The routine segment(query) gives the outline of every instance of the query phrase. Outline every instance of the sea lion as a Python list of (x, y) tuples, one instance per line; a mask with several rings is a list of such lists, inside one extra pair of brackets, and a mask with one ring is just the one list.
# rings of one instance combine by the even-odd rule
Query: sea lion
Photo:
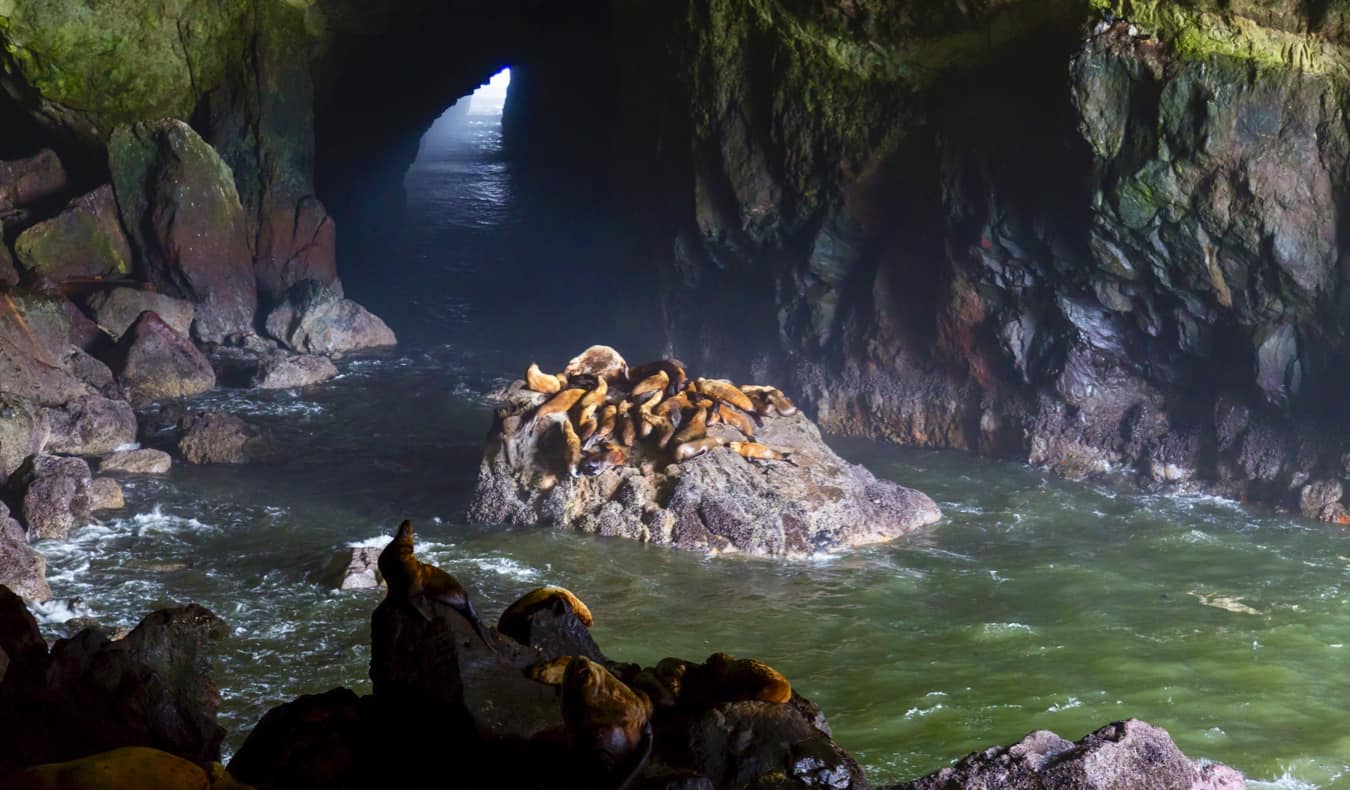
[(626, 462), (628, 453), (625, 448), (613, 442), (607, 442), (598, 449), (591, 451), (582, 460), (579, 466), (580, 474), (591, 476), (598, 474), (612, 467), (621, 466)]
[(661, 369), (639, 382), (632, 388), (630, 396), (635, 398), (650, 392), (662, 393), (664, 394), (670, 382), (669, 374), (662, 370)]
[(627, 363), (619, 353), (611, 347), (603, 345), (593, 345), (581, 354), (569, 361), (563, 372), (569, 377), (584, 374), (610, 379), (626, 378), (628, 371)]
[(657, 445), (661, 449), (666, 449), (677, 430), (677, 426), (674, 421), (669, 418), (658, 418), (658, 421), (653, 426), (654, 433)]
[(555, 586), (544, 586), (526, 593), (509, 606), (501, 615), (498, 622), (498, 631), (522, 643), (526, 643), (528, 635), (526, 629), (530, 615), (543, 609), (558, 608), (571, 612), (589, 629), (593, 624), (593, 616), (587, 605), (569, 590)]
[(530, 390), (550, 395), (557, 394), (562, 388), (565, 382), (565, 377), (543, 373), (536, 363), (532, 363), (527, 370), (525, 376), (526, 385)]
[(583, 434), (583, 449), (589, 449), (607, 439), (614, 434), (618, 421), (618, 404), (607, 404), (601, 410), (596, 422), (595, 430), (588, 435)]
[(796, 462), (789, 457), (791, 453), (775, 450), (765, 445), (752, 442), (733, 442), (727, 444), (728, 448), (745, 458), (750, 460), (781, 461), (797, 466)]
[(631, 412), (633, 408), (628, 401), (624, 401), (619, 407), (618, 424), (616, 428), (620, 444), (626, 447), (632, 447), (636, 441), (638, 432), (637, 423)]
[(595, 387), (585, 394), (578, 403), (583, 408), (596, 408), (604, 402), (608, 392), (608, 384), (605, 378), (601, 377), (596, 380)]
[(214, 763), (206, 767), (179, 756), (150, 747), (128, 746), (64, 762), (36, 765), (19, 772), (6, 775), (0, 785), (10, 790), (206, 790), (210, 788), (247, 788)]
[(531, 665), (524, 670), (524, 674), (531, 680), (553, 686), (562, 686), (567, 666), (572, 660), (573, 656), (563, 656), (551, 660), (543, 661)]
[(759, 701), (781, 704), (789, 702), (792, 695), (791, 685), (785, 676), (765, 663), (752, 659), (735, 659), (726, 653), (715, 653), (709, 657), (703, 666), (695, 671), (694, 683), (698, 686), (697, 694), (713, 704), (736, 701)]
[(757, 402), (756, 407), (759, 413), (767, 416), (771, 410), (782, 416), (790, 416), (798, 413), (799, 409), (782, 391), (775, 387), (763, 385), (745, 385), (740, 388), (745, 394)]
[(705, 438), (681, 444), (675, 448), (674, 457), (676, 463), (682, 463), (725, 444), (723, 439), (716, 437), (705, 437)]
[(412, 520), (403, 520), (393, 541), (386, 546), (379, 556), (377, 566), (387, 585), (387, 599), (410, 602), (416, 595), (449, 606), (467, 619), (481, 639), (491, 647), (491, 642), (466, 591), (452, 575), (435, 566), (418, 561), (414, 553), (414, 534)]
[(695, 381), (698, 392), (709, 397), (726, 402), (747, 412), (754, 411), (754, 405), (748, 396), (729, 381), (700, 378)]
[(555, 414), (565, 414), (586, 394), (586, 390), (579, 388), (569, 388), (563, 390), (540, 406), (535, 412), (531, 420), (538, 426), (541, 420)]
[(679, 445), (705, 438), (707, 431), (707, 424), (708, 410), (701, 406), (678, 432), (674, 434), (673, 440)]
[(692, 407), (688, 394), (683, 391), (673, 396), (668, 397), (652, 410), (654, 414), (670, 419), (678, 427), (683, 421), (683, 411)]
[(578, 771), (579, 786), (626, 788), (645, 764), (651, 752), (652, 730), (650, 720), (653, 705), (646, 696), (629, 688), (603, 666), (583, 656), (576, 656), (569, 662), (564, 673), (561, 698), (562, 715), (566, 729), (568, 747)]
[(668, 377), (667, 393), (672, 395), (680, 391), (685, 385), (688, 380), (683, 364), (677, 360), (672, 358), (650, 362), (630, 370), (629, 379), (630, 383), (640, 382), (658, 371), (664, 371)]
[(564, 444), (564, 457), (569, 475), (575, 478), (579, 476), (578, 467), (581, 460), (581, 440), (573, 426), (570, 419), (565, 418), (559, 421)]
[(718, 404), (716, 408), (720, 420), (738, 431), (747, 438), (753, 439), (755, 434), (755, 425), (751, 418), (732, 405), (723, 402)]

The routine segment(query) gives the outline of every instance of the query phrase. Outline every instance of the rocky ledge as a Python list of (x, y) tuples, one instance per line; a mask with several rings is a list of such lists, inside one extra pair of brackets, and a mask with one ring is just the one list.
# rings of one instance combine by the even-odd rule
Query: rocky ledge
[(490, 430), (469, 517), (478, 522), (556, 526), (704, 552), (735, 552), (768, 557), (796, 557), (890, 540), (941, 519), (941, 511), (926, 494), (875, 477), (863, 467), (844, 461), (825, 444), (817, 427), (772, 387), (739, 387), (727, 381), (689, 380), (677, 360), (665, 360), (630, 370), (616, 352), (607, 371), (584, 370), (585, 360), (613, 350), (596, 346), (572, 361), (564, 373), (540, 378), (537, 367), (506, 390)]

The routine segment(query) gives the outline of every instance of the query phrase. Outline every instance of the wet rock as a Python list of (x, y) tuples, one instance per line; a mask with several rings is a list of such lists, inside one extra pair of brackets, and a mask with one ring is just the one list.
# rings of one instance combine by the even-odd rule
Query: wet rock
[(378, 557), (382, 548), (372, 547), (354, 547), (337, 553), (322, 574), (325, 583), (335, 589), (344, 590), (380, 588), (384, 586), (384, 580), (378, 569)]
[(137, 422), (134, 410), (126, 401), (107, 398), (100, 395), (88, 395), (70, 401), (59, 408), (50, 408), (45, 411), (51, 435), (45, 447), (49, 453), (93, 456), (106, 454), (135, 441)]
[(252, 381), (253, 386), (263, 389), (279, 389), (308, 386), (328, 380), (336, 376), (338, 372), (331, 360), (324, 356), (313, 354), (294, 354), (278, 352), (264, 357), (260, 360)]
[(113, 400), (124, 400), (124, 396), (110, 367), (80, 347), (72, 345), (67, 351), (63, 366), (78, 380), (84, 383), (104, 397)]
[(196, 311), (192, 302), (149, 290), (121, 287), (97, 292), (84, 301), (92, 313), (97, 324), (117, 341), (145, 311), (153, 312), (183, 337), (189, 336)]
[(1301, 514), (1308, 518), (1314, 518), (1329, 522), (1344, 524), (1350, 523), (1350, 515), (1342, 501), (1343, 487), (1339, 480), (1327, 480), (1307, 484), (1300, 490), (1299, 505)]
[(172, 458), (168, 453), (160, 450), (147, 449), (126, 450), (113, 453), (100, 460), (98, 470), (99, 475), (114, 473), (159, 475), (167, 473), (172, 466)]
[(373, 769), (380, 752), (369, 700), (363, 700), (347, 688), (336, 688), (322, 694), (305, 695), (268, 711), (250, 733), (229, 764), (230, 773), (240, 781), (264, 790), (271, 788), (329, 788), (363, 786), (379, 776)]
[(286, 298), (266, 318), (267, 333), (293, 350), (313, 354), (329, 354), (397, 345), (394, 334), (383, 321), (352, 301), (344, 298), (340, 283), (322, 284), (312, 279), (295, 284), (287, 293)]
[(579, 618), (564, 606), (559, 605), (553, 608), (543, 609), (532, 612), (520, 623), (515, 624), (515, 628), (509, 636), (522, 644), (527, 645), (539, 651), (543, 660), (550, 660), (565, 656), (584, 656), (602, 664), (609, 662), (591, 635), (590, 630)]
[(197, 762), (218, 760), (224, 732), (215, 722), (221, 696), (210, 676), (209, 642), (223, 638), (229, 631), (223, 622), (203, 607), (192, 605), (150, 614), (126, 637), (112, 641), (96, 631), (86, 629), (70, 639), (58, 640), (50, 652), (30, 650), (23, 661), (13, 661), (0, 688), (0, 729), (8, 734), (0, 745), (0, 774), (40, 764), (70, 760), (130, 745), (148, 746)]
[(7, 481), (6, 486), (13, 500), (20, 503), (19, 514), (28, 531), (30, 539), (64, 539), (71, 530), (82, 526), (90, 521), (92, 504), (91, 475), (88, 464), (82, 459), (38, 454), (28, 459)]
[(93, 478), (91, 485), (91, 511), (97, 511), (116, 510), (124, 508), (126, 504), (121, 486), (116, 480), (106, 477)]
[(108, 142), (109, 164), (124, 224), (152, 282), (161, 292), (192, 301), (197, 306), (191, 334), (197, 340), (218, 342), (231, 335), (251, 331), (257, 300), (246, 221), (232, 172), (216, 152), (184, 122), (166, 119), (118, 127)]
[(909, 783), (894, 785), (890, 790), (944, 790), (997, 787), (1012, 790), (1048, 790), (1052, 788), (1081, 788), (1085, 790), (1115, 790), (1119, 788), (1149, 787), (1164, 790), (1238, 790), (1246, 786), (1240, 772), (1219, 764), (1198, 765), (1182, 754), (1165, 730), (1135, 719), (1109, 724), (1073, 744), (1049, 731), (1036, 731), (1009, 747), (996, 747), (970, 755), (954, 765)]
[(178, 423), (179, 436), (178, 449), (186, 461), (193, 464), (236, 464), (273, 461), (279, 457), (279, 449), (273, 439), (257, 427), (235, 416), (220, 412), (199, 412), (184, 416)]
[(72, 279), (126, 276), (132, 273), (132, 260), (130, 247), (122, 228), (112, 187), (105, 185), (72, 201), (58, 216), (26, 229), (15, 241), (16, 256), (23, 267), (58, 282)]
[[(621, 536), (695, 551), (734, 552), (777, 557), (802, 557), (817, 552), (887, 541), (940, 519), (941, 513), (929, 496), (877, 478), (864, 468), (844, 461), (822, 441), (819, 430), (802, 414), (765, 417), (755, 441), (789, 452), (793, 462), (751, 462), (721, 446), (681, 464), (669, 464), (670, 453), (647, 445), (625, 465), (610, 468), (592, 477), (569, 478), (562, 464), (556, 426), (543, 426), (536, 432), (527, 417), (541, 397), (516, 384), (490, 431), (469, 518), (485, 523), (550, 524), (601, 534)], [(733, 441), (743, 438), (722, 424), (710, 428), (707, 434)]]
[(0, 215), (10, 209), (27, 207), (48, 200), (61, 194), (67, 187), (67, 176), (59, 159), (53, 151), (46, 149), (27, 159), (0, 162)]
[[(0, 587), (7, 588), (23, 598), (33, 602), (43, 602), (51, 599), (51, 591), (46, 578), (46, 561), (44, 556), (29, 545), (27, 535), (20, 524), (11, 517), (7, 507), (0, 502)], [(0, 637), (0, 648), (4, 648), (2, 636)]]
[(179, 334), (155, 313), (147, 312), (142, 314), (124, 335), (119, 345), (120, 363), (117, 378), (133, 405), (144, 405), (159, 399), (186, 397), (208, 391), (215, 386), (215, 373), (206, 357), (185, 337)]

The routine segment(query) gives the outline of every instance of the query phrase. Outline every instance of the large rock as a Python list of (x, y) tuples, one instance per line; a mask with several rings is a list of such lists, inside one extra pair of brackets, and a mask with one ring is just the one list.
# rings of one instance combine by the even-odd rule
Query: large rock
[(119, 510), (126, 506), (123, 492), (119, 483), (114, 479), (107, 477), (97, 477), (91, 481), (91, 511)]
[(172, 459), (169, 454), (161, 450), (145, 448), (141, 449), (119, 451), (109, 455), (99, 461), (98, 474), (103, 475), (114, 473), (137, 474), (166, 474), (172, 466)]
[(44, 149), (34, 156), (19, 160), (0, 162), (0, 215), (13, 208), (22, 208), (43, 202), (60, 195), (67, 188), (67, 175), (57, 155), (49, 149)]
[(383, 577), (378, 568), (378, 557), (382, 548), (364, 546), (347, 548), (337, 552), (323, 572), (322, 577), (325, 584), (340, 590), (373, 589), (384, 587), (385, 583)]
[(279, 449), (274, 440), (259, 428), (235, 416), (221, 412), (200, 412), (184, 416), (178, 423), (179, 434), (178, 449), (189, 464), (237, 464), (272, 461), (279, 457)]
[(132, 274), (132, 260), (130, 247), (122, 228), (112, 187), (105, 185), (74, 200), (56, 217), (31, 227), (20, 234), (15, 243), (16, 256), (23, 267), (55, 281), (110, 276), (126, 276)]
[(200, 606), (191, 605), (150, 614), (128, 636), (114, 641), (91, 629), (57, 642), (50, 652), (29, 650), (22, 661), (13, 661), (0, 688), (0, 730), (8, 734), (0, 742), (0, 776), (36, 764), (65, 761), (129, 745), (149, 746), (198, 762), (218, 760), (225, 731), (215, 723), (221, 695), (210, 675), (209, 642), (223, 638), (229, 630), (221, 620)]
[(98, 325), (117, 341), (145, 311), (150, 311), (155, 313), (179, 334), (189, 336), (196, 310), (191, 302), (149, 290), (120, 287), (100, 291), (87, 298), (86, 302)]
[(971, 754), (954, 765), (914, 781), (892, 786), (889, 790), (973, 790), (991, 788), (1006, 790), (1055, 790), (1066, 787), (1081, 790), (1127, 790), (1131, 788), (1149, 788), (1157, 790), (1239, 790), (1247, 785), (1240, 773), (1224, 765), (1195, 763), (1182, 753), (1164, 730), (1133, 718), (1105, 726), (1074, 743), (1045, 730), (1030, 733), (1018, 743)]
[(155, 313), (147, 312), (142, 314), (126, 333), (119, 344), (120, 363), (118, 374), (119, 381), (132, 404), (143, 405), (158, 399), (186, 397), (208, 391), (215, 386), (215, 373), (208, 359), (185, 337), (179, 334)]
[(38, 455), (30, 458), (5, 483), (12, 500), (20, 503), (19, 515), (26, 526), (30, 539), (64, 539), (71, 530), (82, 526), (90, 521), (92, 504), (91, 475), (88, 464), (82, 459), (47, 455)]
[(344, 298), (340, 283), (323, 284), (312, 280), (299, 282), (287, 292), (286, 299), (267, 316), (266, 328), (269, 335), (294, 350), (314, 354), (328, 354), (397, 345), (396, 337), (384, 322), (353, 301)]
[(10, 668), (20, 668), (19, 673), (26, 677), (17, 678), (17, 682), (27, 682), (35, 670), (41, 671), (49, 648), (41, 634), (35, 619), (20, 596), (0, 583), (0, 690)]
[(72, 400), (60, 407), (51, 407), (45, 410), (51, 435), (44, 448), (50, 453), (89, 456), (105, 455), (134, 442), (136, 438), (137, 422), (134, 410), (126, 401), (107, 398), (100, 395), (88, 395)]
[(60, 300), (20, 293), (0, 298), (0, 372), (0, 394), (10, 395), (43, 406), (60, 406), (70, 401), (93, 393), (93, 389), (73, 375), (61, 364), (69, 347), (70, 323)]
[[(11, 517), (6, 506), (0, 501), (0, 587), (7, 588), (28, 601), (41, 602), (51, 599), (51, 591), (46, 578), (46, 561), (44, 556), (29, 545), (26, 533), (18, 522)], [(1, 678), (4, 670), (0, 670)]]
[(337, 376), (338, 372), (332, 361), (326, 357), (318, 354), (295, 354), (283, 352), (277, 352), (261, 358), (251, 383), (256, 387), (263, 389), (281, 389), (308, 386), (328, 380)]
[[(791, 462), (754, 463), (720, 446), (683, 464), (669, 463), (671, 454), (643, 441), (627, 463), (589, 477), (569, 478), (563, 468), (556, 425), (530, 425), (529, 416), (542, 397), (516, 384), (509, 391), (490, 432), (469, 514), (472, 520), (489, 523), (553, 525), (699, 551), (734, 552), (777, 557), (803, 557), (819, 552), (889, 540), (941, 519), (940, 510), (926, 494), (878, 479), (863, 467), (845, 462), (823, 442), (819, 431), (803, 414), (765, 417), (756, 441), (790, 452)], [(736, 441), (743, 437), (722, 424), (710, 428), (708, 434)]]
[(202, 341), (220, 341), (232, 335), (251, 331), (257, 300), (246, 224), (232, 172), (216, 152), (187, 125), (174, 119), (118, 127), (109, 142), (109, 163), (123, 220), (151, 281), (163, 292), (190, 300), (197, 306), (192, 335)]
[(23, 399), (0, 394), (0, 483), (2, 483), (30, 457), (41, 452), (50, 437), (50, 426), (44, 410)]
[(378, 781), (378, 773), (373, 770), (379, 746), (372, 714), (372, 700), (359, 698), (348, 688), (336, 688), (322, 694), (305, 695), (270, 710), (263, 716), (229, 764), (230, 772), (238, 779), (262, 790), (270, 788), (328, 788), (362, 786), (368, 781)]

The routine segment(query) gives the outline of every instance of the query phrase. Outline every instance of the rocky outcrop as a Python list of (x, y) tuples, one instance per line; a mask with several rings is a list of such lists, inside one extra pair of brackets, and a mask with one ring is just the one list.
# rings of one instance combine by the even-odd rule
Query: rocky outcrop
[[(29, 545), (26, 532), (16, 520), (10, 517), (9, 509), (0, 501), (0, 586), (31, 602), (45, 602), (51, 598), (51, 590), (46, 578), (46, 559)], [(0, 653), (4, 644), (0, 641)], [(0, 679), (4, 670), (0, 667)]]
[[(123, 400), (94, 395), (85, 395), (61, 406), (46, 409), (49, 436), (45, 445), (46, 451), (57, 454), (96, 456), (107, 454), (135, 441), (137, 424), (135, 414), (130, 404)], [(102, 372), (112, 377), (104, 367)]]
[(161, 291), (193, 302), (196, 309), (192, 332), (197, 340), (219, 342), (232, 335), (251, 332), (257, 300), (246, 222), (232, 172), (217, 153), (184, 122), (169, 120), (119, 127), (108, 143), (109, 163), (123, 220), (148, 279)]
[[(469, 515), (476, 522), (556, 526), (704, 552), (737, 552), (761, 556), (796, 557), (890, 540), (941, 519), (941, 512), (929, 496), (876, 477), (864, 468), (844, 461), (824, 443), (817, 428), (803, 414), (765, 416), (754, 440), (788, 455), (789, 461), (751, 461), (721, 446), (683, 462), (673, 464), (670, 452), (636, 444), (624, 462), (590, 476), (568, 477), (560, 432), (552, 422), (535, 422), (531, 414), (547, 398), (516, 383), (508, 390), (490, 431)], [(725, 424), (709, 427), (707, 436), (736, 442), (745, 438)]]
[(182, 398), (208, 391), (216, 385), (215, 373), (208, 359), (189, 339), (180, 335), (154, 312), (144, 312), (125, 333), (119, 345), (120, 362), (117, 378), (132, 404), (143, 405), (163, 398)]
[(73, 279), (107, 277), (125, 277), (132, 273), (131, 251), (118, 214), (118, 207), (111, 186), (105, 185), (74, 200), (56, 217), (28, 228), (16, 239), (15, 249), (19, 263), (28, 270), (55, 281)]
[(83, 459), (45, 455), (37, 455), (30, 458), (8, 479), (6, 486), (11, 500), (20, 503), (18, 513), (27, 529), (30, 539), (64, 539), (70, 531), (90, 522), (93, 501), (91, 488), (92, 478), (88, 465)]
[(273, 440), (259, 428), (235, 416), (220, 412), (200, 412), (186, 415), (178, 423), (179, 438), (177, 446), (185, 461), (194, 464), (238, 464), (278, 460), (279, 449)]
[(381, 548), (360, 546), (338, 551), (323, 572), (322, 576), (324, 583), (337, 590), (375, 589), (384, 586), (384, 579), (378, 568), (378, 558)]
[(1047, 730), (1033, 732), (1015, 744), (972, 754), (948, 768), (912, 782), (892, 786), (889, 790), (958, 790), (995, 787), (1010, 790), (1049, 790), (1053, 788), (1079, 788), (1083, 790), (1115, 790), (1119, 788), (1157, 788), (1161, 790), (1239, 790), (1247, 786), (1241, 774), (1225, 765), (1190, 761), (1175, 745), (1165, 730), (1135, 719), (1110, 724), (1072, 743)]
[(145, 448), (146, 449), (126, 450), (113, 453), (105, 457), (99, 462), (98, 473), (102, 475), (113, 473), (138, 474), (166, 474), (172, 466), (172, 459), (169, 454), (161, 450)]
[(308, 386), (326, 381), (338, 375), (338, 371), (332, 362), (326, 357), (314, 354), (293, 354), (282, 352), (277, 352), (261, 358), (254, 374), (250, 382), (252, 386), (262, 389), (281, 389)]
[(105, 331), (116, 341), (136, 322), (143, 312), (151, 311), (157, 315), (180, 335), (189, 336), (195, 315), (194, 307), (191, 302), (175, 298), (150, 290), (120, 287), (96, 292), (87, 299), (86, 303), (99, 327)]
[[(0, 686), (0, 727), (7, 735), (0, 744), (0, 776), (34, 765), (70, 760), (134, 744), (156, 748), (195, 762), (218, 760), (224, 732), (214, 721), (221, 697), (210, 675), (209, 643), (227, 635), (226, 625), (205, 608), (194, 605), (152, 613), (124, 638), (113, 640), (89, 628), (69, 639), (57, 640), (49, 653), (30, 615), (25, 630), (21, 600), (0, 591), (0, 638), (11, 660)], [(10, 643), (22, 645), (9, 653)]]
[(396, 337), (384, 322), (356, 303), (344, 297), (340, 284), (323, 285), (313, 280), (299, 282), (288, 291), (284, 300), (266, 318), (267, 333), (291, 349), (310, 354), (329, 354), (396, 345)]

